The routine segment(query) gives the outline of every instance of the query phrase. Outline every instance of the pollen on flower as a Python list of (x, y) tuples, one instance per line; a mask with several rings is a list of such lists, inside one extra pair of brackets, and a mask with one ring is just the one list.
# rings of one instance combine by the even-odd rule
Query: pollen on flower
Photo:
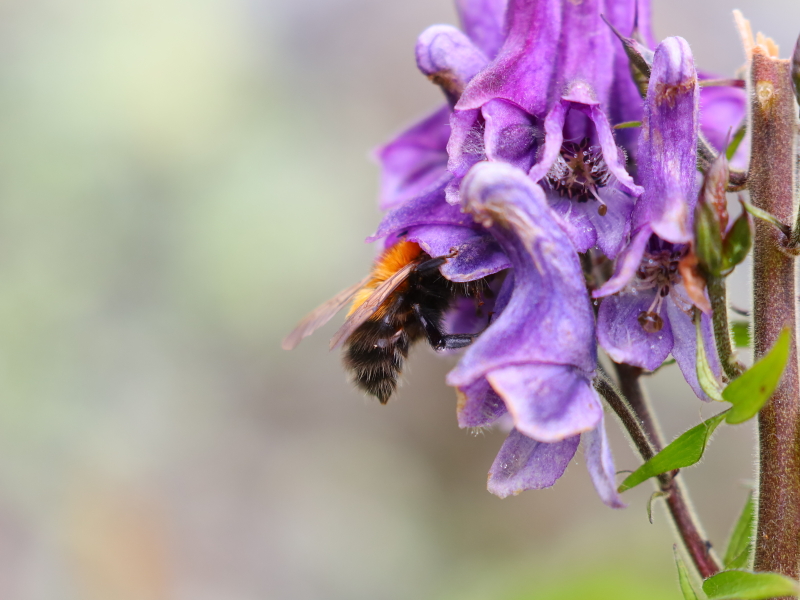
[(551, 187), (562, 195), (579, 202), (586, 202), (593, 199), (599, 201), (598, 213), (603, 217), (608, 211), (607, 205), (599, 198), (598, 189), (608, 184), (611, 174), (605, 161), (600, 146), (591, 145), (589, 139), (585, 138), (580, 143), (568, 142), (564, 143), (558, 156), (547, 174), (547, 180)]

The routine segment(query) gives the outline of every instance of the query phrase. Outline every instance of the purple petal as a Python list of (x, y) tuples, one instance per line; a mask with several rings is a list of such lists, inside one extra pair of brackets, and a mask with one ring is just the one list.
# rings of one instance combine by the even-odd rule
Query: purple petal
[(528, 364), (524, 365), (513, 365), (488, 372), (487, 378), (492, 387), (504, 401), (506, 406), (513, 416), (516, 429), (530, 438), (544, 442), (555, 442), (595, 428), (602, 416), (602, 406), (586, 375), (569, 366), (555, 365)]
[(606, 117), (597, 105), (590, 107), (590, 117), (594, 124), (599, 144), (603, 152), (603, 156), (609, 170), (617, 179), (618, 183), (622, 186), (631, 194), (635, 196), (640, 196), (644, 190), (642, 187), (635, 184), (632, 178), (625, 169), (624, 165), (620, 159), (620, 153), (618, 152), (611, 128)]
[[(745, 90), (741, 88), (712, 86), (701, 88), (700, 95), (700, 130), (717, 151), (722, 151), (731, 138), (733, 134), (740, 126), (747, 115), (747, 99)], [(745, 168), (749, 157), (750, 137), (747, 133), (731, 161), (731, 165), (735, 168)], [(710, 78), (701, 74), (700, 79)]]
[(459, 282), (474, 281), (510, 267), (510, 261), (491, 235), (478, 232), (470, 228), (450, 226), (423, 226), (409, 229), (405, 239), (418, 243), (426, 253), (435, 257), (444, 256), (456, 251), (457, 255), (451, 258), (440, 268), (440, 272), (449, 280)]
[(624, 246), (630, 232), (630, 219), (634, 204), (634, 198), (620, 190), (613, 184), (599, 190), (599, 195), (606, 205), (607, 209), (606, 214), (601, 216), (597, 210), (596, 203), (586, 202), (592, 209), (587, 214), (597, 234), (597, 244), (601, 251), (610, 259), (614, 259)]
[(649, 228), (645, 226), (635, 234), (628, 246), (625, 248), (616, 261), (616, 267), (615, 274), (602, 286), (593, 292), (592, 296), (596, 299), (614, 294), (622, 290), (635, 275), (640, 265), (646, 248), (652, 232)]
[(537, 132), (536, 119), (514, 104), (504, 100), (491, 100), (481, 110), (485, 123), (484, 141), (486, 157), (490, 160), (507, 162), (525, 171), (531, 169), (536, 153)]
[[(443, 323), (443, 330), (449, 333), (472, 334), (481, 332), (487, 327), (495, 310), (496, 294), (483, 294), (481, 306), (476, 306), (475, 299), (462, 297), (457, 299), (452, 307), (445, 315)], [(494, 281), (490, 287), (494, 293), (498, 287)]]
[[(672, 302), (668, 302), (668, 313), (673, 332), (674, 342), (672, 353), (686, 381), (698, 397), (706, 402), (711, 400), (700, 387), (697, 376), (697, 360), (696, 329), (691, 315), (687, 314)], [(721, 374), (721, 366), (716, 355), (713, 331), (710, 317), (702, 313), (701, 320), (701, 326), (706, 354), (713, 372), (718, 378)]]
[(479, 379), (475, 383), (458, 390), (458, 397), (457, 416), (459, 428), (485, 427), (490, 425), (507, 412), (505, 405), (500, 397), (490, 386), (485, 379)]
[(555, 103), (552, 109), (547, 115), (544, 121), (544, 126), (545, 142), (538, 161), (530, 170), (529, 175), (533, 181), (538, 182), (546, 175), (552, 166), (559, 154), (563, 145), (564, 127), (567, 114), (571, 106), (570, 102), (561, 100)]
[(450, 136), (449, 107), (444, 106), (400, 134), (392, 141), (376, 150), (376, 157), (381, 165), (381, 181), (380, 204), (382, 209), (392, 208), (437, 186), (443, 178), (447, 177), (446, 168), (448, 158), (446, 148)]
[(484, 54), (466, 35), (456, 28), (448, 25), (435, 25), (428, 28), (419, 36), (416, 47), (416, 56), (418, 68), (444, 91), (452, 106), (457, 102), (468, 82), (482, 69), (488, 64), (488, 59)]
[(616, 472), (604, 425), (604, 420), (602, 418), (595, 429), (583, 435), (586, 464), (596, 490), (604, 503), (613, 508), (624, 508), (626, 505), (622, 500), (617, 491), (616, 478)]
[(445, 188), (445, 198), (447, 203), (456, 206), (460, 206), (461, 201), (460, 192), (460, 186), (462, 178), (461, 176), (455, 177), (450, 177), (448, 174), (449, 180)]
[(611, 128), (605, 115), (592, 98), (585, 82), (577, 82), (567, 91), (567, 95), (554, 105), (544, 122), (545, 142), (540, 158), (529, 174), (534, 181), (539, 181), (548, 173), (559, 154), (564, 140), (564, 129), (570, 109), (582, 112), (593, 126), (593, 136), (591, 131), (585, 131), (581, 133), (571, 132), (572, 136), (583, 137), (595, 137), (602, 150), (604, 160), (610, 172), (616, 177), (618, 184), (634, 196), (642, 195), (643, 189), (635, 183), (624, 167)]
[(452, 133), (446, 145), (447, 153), (449, 157), (447, 164), (447, 170), (455, 176), (459, 178), (464, 176), (474, 164), (485, 159), (484, 132), (485, 124), (480, 109), (464, 111), (457, 110), (452, 113), (450, 120)]
[(636, 0), (636, 30), (642, 38), (646, 46), (652, 48), (656, 46), (657, 42), (652, 29), (652, 10), (650, 0)]
[(581, 203), (561, 196), (556, 192), (549, 192), (548, 197), (552, 210), (562, 219), (562, 227), (572, 242), (577, 252), (582, 253), (595, 246), (597, 242), (597, 233), (589, 213), (596, 212), (596, 206), (594, 202), (585, 202)]
[(495, 317), (503, 312), (508, 305), (513, 294), (514, 286), (514, 275), (513, 271), (509, 271), (504, 280), (495, 300), (494, 310), (495, 312)]
[(442, 185), (425, 194), (409, 200), (386, 214), (382, 220), (376, 232), (365, 240), (369, 243), (416, 226), (425, 225), (455, 225), (461, 227), (474, 227), (474, 223), (470, 216), (463, 213), (459, 207), (453, 206), (445, 202), (444, 186)]
[[(620, 41), (614, 40), (614, 77), (610, 95), (613, 100), (608, 107), (611, 123), (617, 123), (642, 120), (642, 98), (631, 76), (629, 60)], [(625, 37), (632, 37), (637, 16), (636, 0), (617, 0), (606, 5), (604, 14), (615, 28)], [(617, 130), (617, 139), (632, 155), (636, 155), (636, 140), (638, 133), (634, 128)], [(638, 14), (640, 29), (643, 23), (643, 15), (647, 21), (647, 27), (649, 31), (649, 15), (644, 15), (640, 9)], [(649, 11), (649, 1), (642, 3), (648, 5)]]
[(607, 3), (602, 0), (584, 0), (580, 2), (563, 2), (562, 35), (557, 72), (553, 88), (560, 91), (573, 82), (586, 82), (591, 89), (596, 101), (606, 107), (613, 76), (614, 44), (613, 34), (601, 17)]
[(552, 363), (575, 366), (589, 374), (595, 370), (594, 319), (579, 261), (570, 241), (558, 225), (549, 208), (543, 191), (522, 172), (506, 164), (489, 162), (476, 165), (464, 181), (462, 191), (467, 210), (480, 222), (487, 225), (510, 259), (515, 275), (512, 297), (503, 312), (466, 352), (457, 366), (448, 376), (448, 384), (463, 387), (494, 369), (511, 364), (538, 363)]
[(673, 242), (688, 242), (691, 238), (691, 220), (697, 193), (696, 149), (699, 120), (699, 87), (690, 49), (686, 41), (677, 36), (665, 40), (657, 47), (645, 105), (645, 111), (639, 144), (639, 175), (645, 190), (634, 211), (634, 230), (647, 223), (662, 239)]
[(502, 44), (505, 37), (505, 20), (506, 0), (456, 0), (456, 6), (460, 19), (462, 28), (472, 40), (488, 57), (493, 58), (497, 53)]
[(542, 489), (550, 487), (562, 476), (577, 449), (580, 439), (579, 435), (554, 443), (543, 443), (528, 438), (516, 430), (511, 431), (500, 450), (489, 472), (488, 489), (491, 493), (503, 498), (531, 489)]
[(495, 60), (472, 80), (456, 106), (458, 110), (477, 109), (496, 97), (516, 103), (531, 115), (543, 116), (547, 110), (548, 94), (557, 61), (561, 24), (562, 2), (558, 0), (510, 0), (508, 8), (508, 35)]
[(602, 301), (598, 314), (597, 331), (599, 344), (615, 362), (626, 363), (650, 370), (658, 368), (665, 360), (673, 348), (673, 337), (670, 318), (666, 307), (673, 304), (668, 299), (663, 302), (659, 314), (663, 321), (663, 328), (655, 333), (647, 333), (638, 321), (640, 313), (648, 311), (657, 293), (656, 288), (638, 292), (624, 291), (616, 295), (607, 297)]

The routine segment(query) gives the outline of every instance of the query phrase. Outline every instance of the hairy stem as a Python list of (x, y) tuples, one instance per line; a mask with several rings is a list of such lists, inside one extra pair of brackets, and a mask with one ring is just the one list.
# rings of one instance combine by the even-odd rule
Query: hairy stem
[[(639, 379), (642, 372), (640, 368), (627, 365), (615, 365), (621, 388), (628, 393), (623, 395), (609, 380), (601, 377), (596, 380), (596, 387), (620, 419), (643, 460), (647, 461), (663, 448), (663, 443)], [(697, 521), (684, 488), (676, 471), (659, 475), (658, 480), (659, 489), (666, 494), (666, 501), (670, 516), (687, 551), (698, 571), (703, 578), (709, 577), (720, 571), (721, 567)]]
[[(760, 467), (758, 520), (755, 555), (755, 570), (778, 572), (796, 579), (800, 576), (800, 398), (798, 394), (798, 371), (796, 341), (792, 335), (789, 361), (783, 376), (770, 401), (760, 412), (758, 418)], [(785, 224), (793, 222), (795, 209), (793, 200), (797, 111), (790, 78), (790, 61), (772, 58), (762, 47), (756, 46), (752, 53), (750, 87), (752, 145), (748, 185), (754, 206), (771, 213)], [(754, 355), (757, 360), (773, 346), (782, 328), (789, 326), (794, 334), (796, 327), (795, 260), (781, 251), (782, 237), (774, 227), (756, 220), (753, 260), (754, 308)]]
[(725, 375), (730, 381), (743, 373), (744, 368), (736, 359), (732, 343), (728, 315), (727, 294), (725, 280), (721, 277), (709, 276), (707, 283), (713, 313), (712, 320), (717, 352)]

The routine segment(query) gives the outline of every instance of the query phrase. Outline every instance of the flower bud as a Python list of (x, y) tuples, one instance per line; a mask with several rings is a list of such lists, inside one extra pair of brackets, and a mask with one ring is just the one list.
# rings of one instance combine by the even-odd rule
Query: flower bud
[(724, 238), (722, 248), (723, 260), (723, 275), (726, 275), (732, 271), (734, 267), (743, 261), (751, 249), (753, 236), (753, 226), (752, 217), (743, 209), (741, 215), (736, 219)]
[(654, 59), (654, 52), (632, 37), (624, 37), (603, 15), (603, 19), (622, 43), (625, 52), (630, 62), (630, 66), (631, 74), (636, 85), (643, 97), (646, 96), (650, 76)]
[(729, 216), (727, 210), (727, 200), (726, 193), (729, 177), (729, 169), (727, 160), (724, 152), (720, 152), (718, 156), (710, 166), (706, 172), (700, 194), (700, 202), (704, 202), (712, 206), (718, 218), (720, 230), (725, 231), (727, 227)]
[(694, 224), (695, 236), (695, 253), (703, 270), (710, 275), (719, 276), (723, 266), (722, 237), (720, 219), (713, 205), (705, 200), (702, 195), (695, 209), (695, 220)]

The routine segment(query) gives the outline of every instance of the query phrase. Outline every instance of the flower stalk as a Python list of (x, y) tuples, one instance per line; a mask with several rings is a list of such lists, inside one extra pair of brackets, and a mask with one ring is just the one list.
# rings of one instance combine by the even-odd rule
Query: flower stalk
[(717, 352), (725, 376), (730, 380), (734, 379), (743, 373), (744, 367), (736, 360), (731, 338), (730, 326), (728, 319), (727, 293), (725, 279), (719, 276), (709, 276), (707, 283), (710, 301), (713, 313), (712, 320)]
[[(790, 349), (790, 359), (781, 381), (770, 401), (761, 411), (758, 418), (759, 444), (759, 501), (754, 570), (778, 572), (795, 579), (800, 575), (800, 401), (796, 341), (793, 336)], [(755, 45), (751, 52), (750, 90), (752, 146), (748, 183), (752, 201), (755, 206), (772, 214), (784, 223), (791, 223), (794, 216), (795, 145), (797, 125), (797, 109), (791, 83), (791, 61), (775, 58), (765, 45)], [(753, 261), (754, 302), (754, 353), (756, 361), (773, 346), (782, 328), (788, 326), (796, 332), (795, 259), (782, 251), (782, 235), (770, 225), (756, 221)]]
[[(640, 380), (642, 369), (624, 364), (615, 364), (620, 387), (624, 392), (618, 391), (609, 380), (602, 376), (597, 379), (595, 384), (598, 390), (615, 413), (630, 436), (638, 452), (645, 462), (663, 449), (664, 444), (651, 411)], [(660, 493), (664, 494), (669, 514), (689, 556), (700, 574), (704, 579), (712, 576), (721, 570), (721, 566), (697, 520), (683, 485), (677, 477), (678, 471), (660, 474), (657, 478)]]

